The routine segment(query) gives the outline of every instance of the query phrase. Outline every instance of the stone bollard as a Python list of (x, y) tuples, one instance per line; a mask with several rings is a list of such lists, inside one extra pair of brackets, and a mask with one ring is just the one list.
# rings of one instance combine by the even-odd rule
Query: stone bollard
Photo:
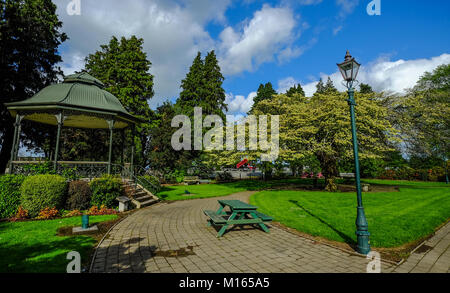
[(119, 201), (119, 212), (123, 212), (128, 210), (129, 202), (131, 201), (128, 197), (124, 196), (121, 196), (116, 199)]
[(362, 191), (365, 192), (369, 192), (369, 189), (370, 185), (368, 184), (362, 184)]

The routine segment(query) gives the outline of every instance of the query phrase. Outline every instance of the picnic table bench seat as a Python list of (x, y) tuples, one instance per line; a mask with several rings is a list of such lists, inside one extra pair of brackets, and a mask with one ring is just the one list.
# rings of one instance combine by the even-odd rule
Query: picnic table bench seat
[(265, 222), (268, 222), (273, 221), (273, 218), (267, 215), (257, 211), (255, 211), (254, 214), (260, 218)]
[(216, 212), (211, 210), (204, 210), (204, 214), (208, 216), (214, 224), (225, 224), (227, 220), (225, 219), (224, 218), (222, 215), (216, 214)]

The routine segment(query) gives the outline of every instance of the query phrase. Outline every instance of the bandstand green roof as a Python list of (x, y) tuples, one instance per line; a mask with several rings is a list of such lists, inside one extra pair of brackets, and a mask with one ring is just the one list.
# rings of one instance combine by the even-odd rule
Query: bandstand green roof
[(60, 83), (48, 86), (30, 98), (23, 101), (5, 104), (14, 118), (17, 114), (24, 115), (24, 119), (46, 124), (57, 125), (57, 120), (55, 114), (61, 113), (65, 116), (64, 127), (100, 129), (105, 129), (109, 128), (107, 121), (112, 119), (115, 121), (114, 128), (124, 128), (142, 121), (138, 118), (128, 113), (118, 99), (113, 95), (104, 89), (105, 85), (99, 80), (85, 72), (69, 75)]

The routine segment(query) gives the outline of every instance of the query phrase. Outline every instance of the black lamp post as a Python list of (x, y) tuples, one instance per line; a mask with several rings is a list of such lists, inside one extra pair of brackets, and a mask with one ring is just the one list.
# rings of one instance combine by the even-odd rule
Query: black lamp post
[(348, 103), (350, 107), (350, 111), (353, 143), (355, 167), (355, 173), (357, 196), (357, 213), (356, 224), (357, 246), (357, 251), (362, 254), (368, 254), (370, 251), (368, 224), (366, 219), (362, 201), (362, 196), (360, 178), (357, 135), (356, 131), (355, 110), (356, 103), (354, 97), (354, 91), (353, 84), (356, 80), (356, 79), (360, 66), (347, 50), (344, 63), (337, 64), (346, 84), (349, 96)]

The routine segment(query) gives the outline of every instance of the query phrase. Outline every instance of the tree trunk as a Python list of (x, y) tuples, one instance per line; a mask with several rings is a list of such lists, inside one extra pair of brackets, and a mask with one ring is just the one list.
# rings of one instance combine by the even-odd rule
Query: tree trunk
[(335, 183), (335, 177), (337, 177), (338, 173), (337, 160), (333, 155), (329, 155), (321, 152), (317, 154), (317, 157), (320, 163), (323, 175), (324, 175), (326, 184), (325, 186), (325, 190), (332, 192), (336, 192), (337, 191), (337, 187)]
[(0, 153), (0, 174), (4, 174), (6, 168), (11, 156), (11, 152), (13, 143), (14, 131), (14, 125), (9, 120), (6, 127), (5, 126), (5, 131), (3, 135), (3, 142), (2, 147)]

